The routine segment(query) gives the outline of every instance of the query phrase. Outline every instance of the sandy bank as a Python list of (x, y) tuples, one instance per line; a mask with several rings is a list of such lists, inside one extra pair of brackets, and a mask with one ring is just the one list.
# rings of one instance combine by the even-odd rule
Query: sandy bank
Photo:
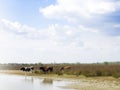
[(75, 80), (75, 82), (73, 82), (73, 83), (63, 87), (64, 88), (71, 88), (69, 89), (73, 88), (71, 89), (82, 90), (120, 90), (120, 80), (118, 79), (119, 80), (114, 79), (110, 78), (112, 79), (106, 79), (100, 78), (99, 79), (97, 78), (98, 79), (94, 78), (87, 79), (89, 78), (86, 78), (82, 79)]

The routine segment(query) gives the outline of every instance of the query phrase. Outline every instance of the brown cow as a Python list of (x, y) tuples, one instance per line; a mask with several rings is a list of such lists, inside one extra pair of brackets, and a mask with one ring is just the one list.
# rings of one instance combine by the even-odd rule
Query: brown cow
[(65, 67), (61, 67), (60, 70), (61, 71), (69, 69), (71, 69), (71, 66), (63, 66)]

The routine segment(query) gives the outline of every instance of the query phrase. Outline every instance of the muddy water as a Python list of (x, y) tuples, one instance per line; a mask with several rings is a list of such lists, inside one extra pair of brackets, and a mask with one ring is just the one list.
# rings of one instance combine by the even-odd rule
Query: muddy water
[[(64, 89), (59, 87), (62, 86), (64, 86), (69, 83), (71, 82), (63, 81), (59, 81), (43, 78), (31, 76), (24, 76), (14, 75), (0, 74), (0, 90), (68, 90), (68, 89)], [(70, 89), (69, 90), (73, 90), (74, 89)]]

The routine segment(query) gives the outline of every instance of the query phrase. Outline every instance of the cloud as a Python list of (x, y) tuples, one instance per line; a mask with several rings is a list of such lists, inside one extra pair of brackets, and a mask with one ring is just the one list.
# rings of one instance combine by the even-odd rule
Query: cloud
[[(1, 28), (2, 26), (4, 31), (5, 29), (5, 31), (19, 36), (25, 38), (31, 39), (44, 40), (52, 42), (57, 45), (70, 45), (72, 44), (80, 46), (78, 44), (82, 45), (82, 41), (80, 40), (78, 36), (75, 36), (79, 33), (80, 33), (78, 29), (77, 31), (77, 28), (69, 26), (70, 25), (64, 25), (52, 24), (45, 28), (39, 29), (37, 29), (33, 27), (31, 27), (27, 25), (23, 25), (18, 22), (12, 22), (8, 20), (2, 19), (1, 22)], [(80, 30), (86, 30), (84, 29), (86, 28), (82, 29)]]
[[(79, 25), (75, 27), (67, 25), (63, 25), (55, 24), (50, 25), (46, 28), (42, 29), (38, 29), (31, 27), (27, 25), (22, 25), (18, 22), (12, 22), (4, 19), (1, 23), (2, 27), (5, 27), (2, 29), (6, 29), (5, 30), (8, 34), (9, 32), (15, 35), (16, 36), (20, 36), (20, 37), (29, 39), (34, 40), (34, 39), (42, 41), (48, 42), (48, 41), (54, 45), (58, 45), (58, 46), (60, 45), (69, 47), (73, 47), (90, 48), (105, 48), (111, 45), (110, 43), (114, 42), (108, 39), (112, 37), (104, 35), (104, 34), (100, 32), (103, 31), (95, 28), (86, 27), (83, 25)], [(116, 40), (116, 37), (114, 37), (113, 36), (114, 40)], [(115, 26), (116, 28), (116, 25)], [(118, 25), (117, 26), (118, 28)]]
[[(72, 61), (74, 60), (84, 62), (97, 62), (98, 59), (101, 59), (102, 61), (107, 60), (119, 60), (120, 42), (120, 36), (112, 37), (114, 36), (108, 36), (105, 34), (101, 33), (101, 27), (100, 29), (91, 27), (87, 27), (81, 24), (75, 26), (67, 24), (66, 25), (58, 24), (51, 24), (47, 27), (38, 29), (34, 27), (30, 27), (29, 25), (23, 25), (19, 22), (14, 22), (4, 19), (0, 22), (0, 48), (3, 51), (0, 51), (0, 53), (3, 57), (3, 59), (8, 59), (9, 63), (10, 61), (11, 63), (13, 58), (19, 62), (23, 62), (23, 59), (27, 59), (25, 60), (31, 62), (34, 58), (36, 62), (40, 60), (42, 62), (49, 62), (48, 60), (52, 59), (53, 60), (57, 60), (57, 62), (67, 62), (71, 60)], [(115, 25), (112, 26), (116, 28), (120, 27), (119, 26), (119, 24)], [(6, 56), (7, 54), (7, 58), (5, 58)]]
[(3, 28), (3, 29), (9, 32), (16, 33), (14, 34), (20, 35), (27, 38), (38, 39), (36, 38), (42, 39), (47, 37), (47, 33), (46, 30), (37, 30), (36, 28), (32, 27), (29, 26), (24, 24), (25, 25), (19, 24), (21, 23), (14, 21), (16, 22), (14, 22), (4, 19), (1, 20), (1, 24)]
[[(68, 24), (68, 26), (73, 27), (74, 27), (79, 30), (79, 29), (88, 32), (88, 31), (97, 32), (111, 36), (118, 36), (120, 35), (119, 28), (114, 26), (115, 25), (120, 23), (118, 19), (120, 16), (119, 12), (120, 10), (120, 1), (114, 0), (68, 0), (57, 0), (56, 3), (57, 4), (52, 4), (43, 8), (41, 8), (39, 9), (40, 13), (41, 14), (48, 19), (55, 20), (59, 20), (59, 22), (67, 22), (64, 24)], [(65, 21), (67, 20), (68, 22)], [(81, 28), (78, 28), (79, 27)]]
[(52, 5), (50, 5), (44, 8), (40, 8), (40, 13), (42, 13), (45, 17), (55, 19), (55, 18), (60, 19), (60, 18), (64, 19), (68, 19), (68, 20), (70, 19), (75, 20), (73, 19), (77, 17), (82, 18), (88, 18), (88, 19), (96, 16), (108, 14), (114, 12), (119, 9), (118, 7), (120, 6), (120, 2), (119, 1), (107, 0), (68, 0), (70, 1), (66, 0), (57, 0), (56, 4)]

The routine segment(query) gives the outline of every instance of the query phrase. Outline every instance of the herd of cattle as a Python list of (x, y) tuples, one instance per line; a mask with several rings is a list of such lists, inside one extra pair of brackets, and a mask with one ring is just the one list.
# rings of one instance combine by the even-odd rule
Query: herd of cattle
[[(43, 66), (39, 67), (39, 70), (45, 73), (49, 72), (53, 72), (54, 70), (53, 66)], [(32, 66), (28, 67), (24, 67), (20, 68), (20, 70), (28, 72), (32, 71), (32, 73), (35, 68)], [(71, 69), (71, 67), (69, 66), (63, 66), (65, 67), (61, 67), (60, 70), (61, 71), (65, 70), (66, 69)]]

